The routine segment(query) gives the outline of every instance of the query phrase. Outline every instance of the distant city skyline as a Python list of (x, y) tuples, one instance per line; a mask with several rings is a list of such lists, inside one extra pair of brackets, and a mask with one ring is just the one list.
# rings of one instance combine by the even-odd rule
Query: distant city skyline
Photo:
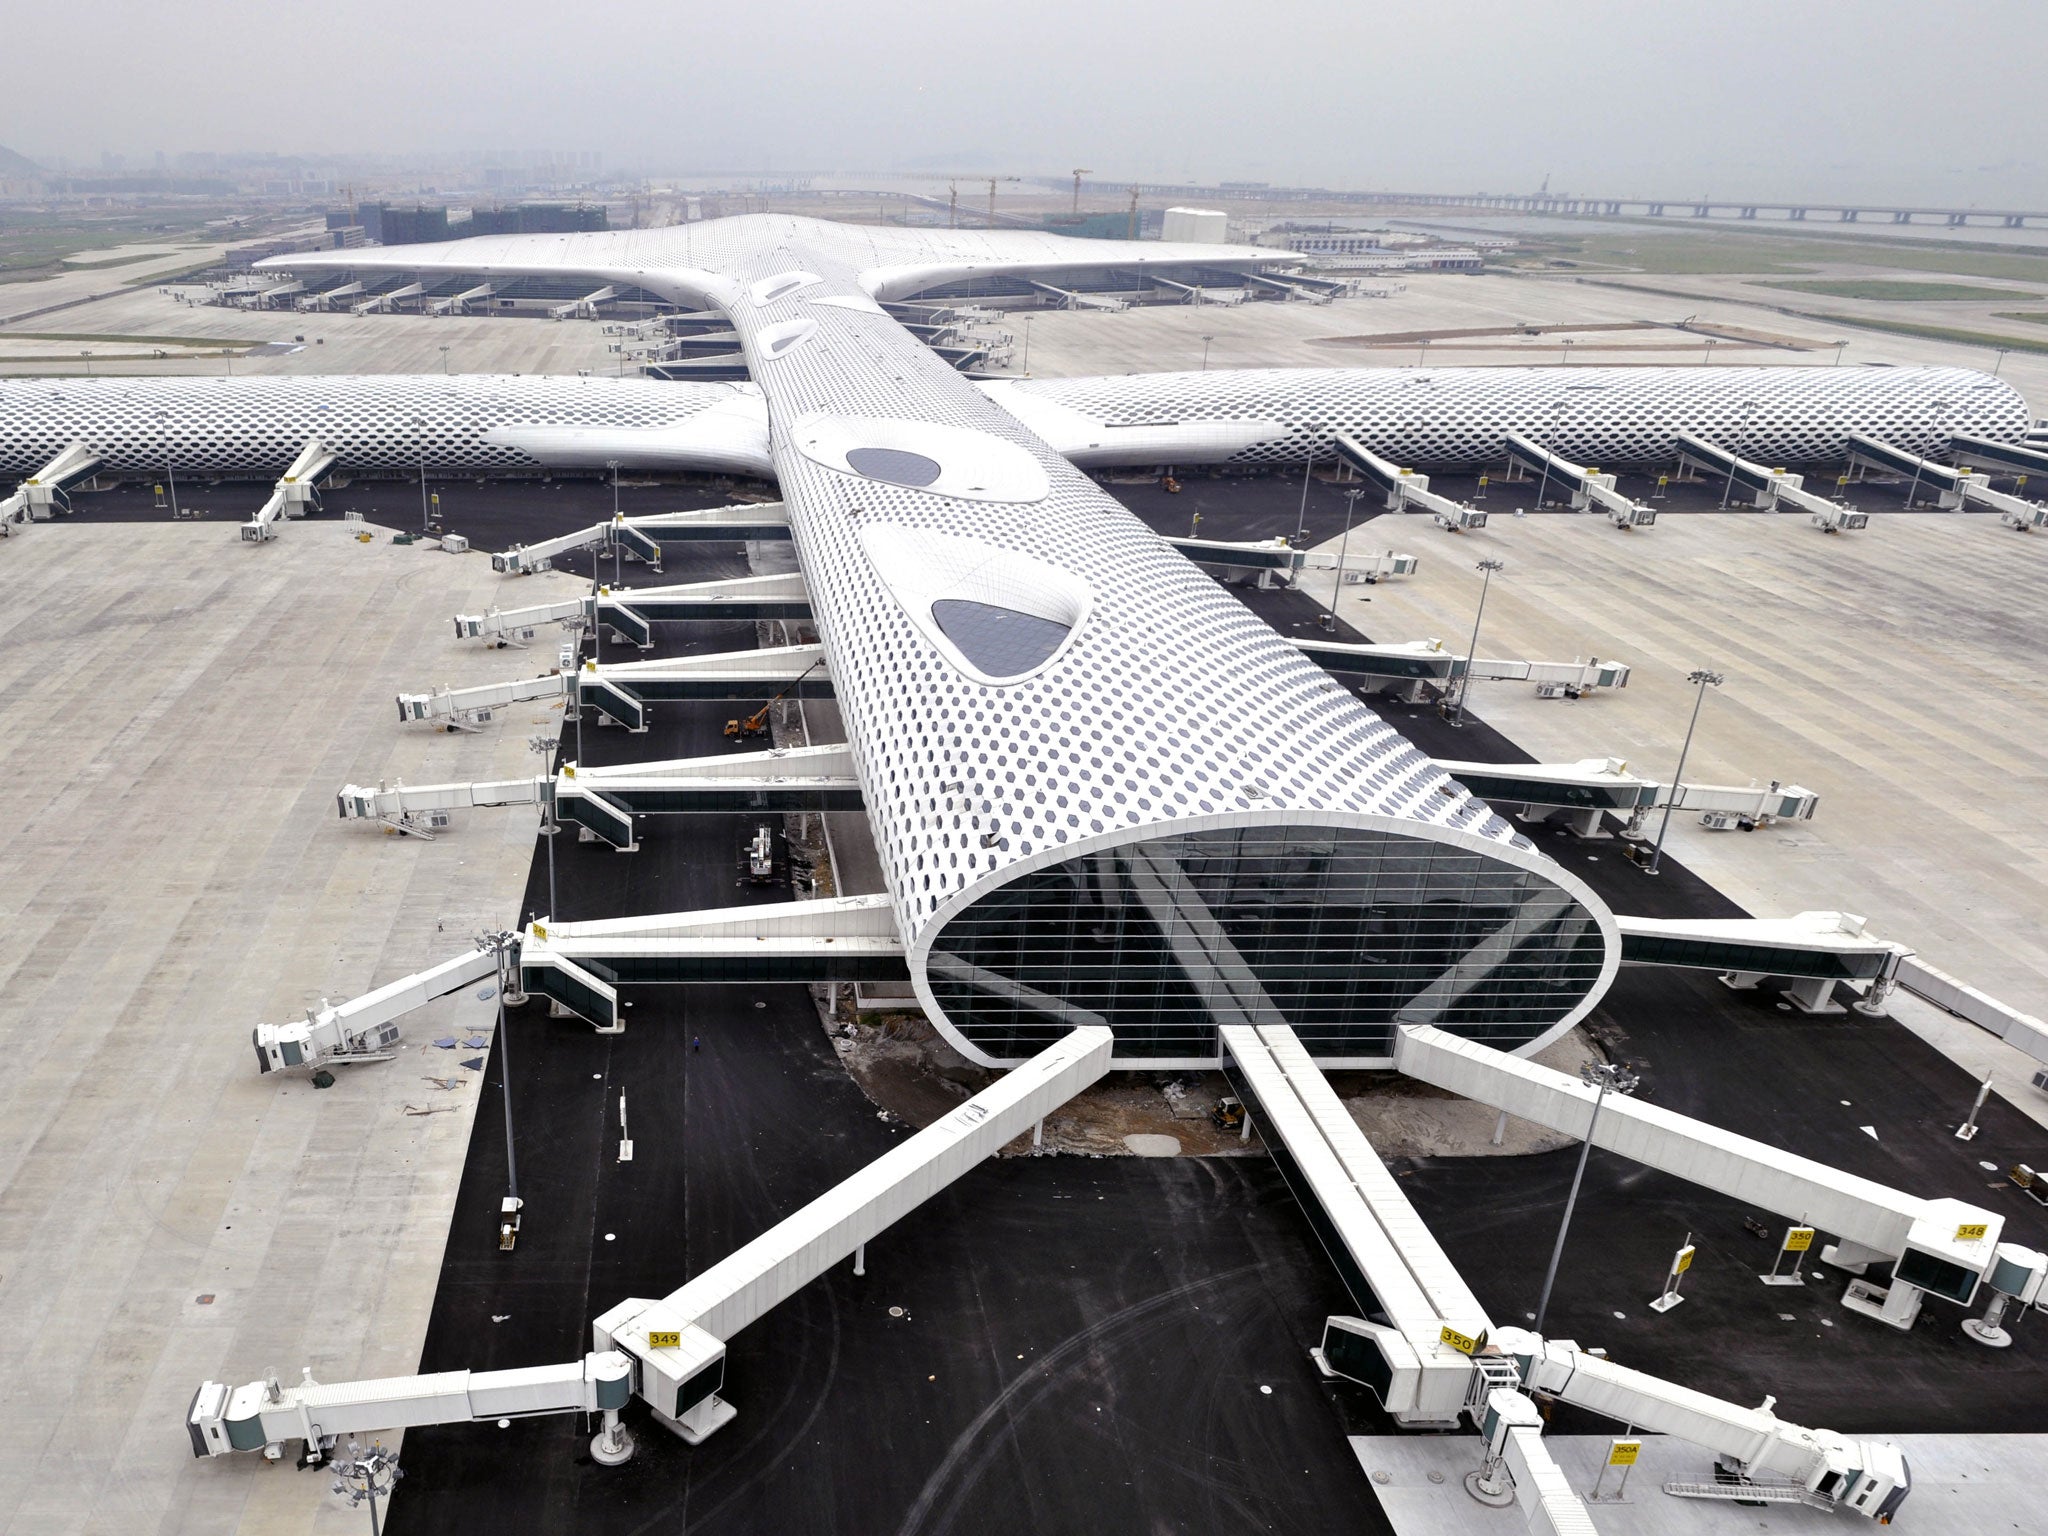
[(149, 70), (20, 71), (0, 141), (35, 160), (93, 167), (108, 150), (139, 166), (192, 150), (271, 149), (291, 155), (532, 155), (551, 143), (598, 154), (618, 174), (1044, 173), (1088, 165), (1104, 180), (1253, 181), (1366, 189), (1534, 191), (1540, 184), (1589, 194), (1843, 198), (2048, 205), (2048, 108), (2034, 75), (2048, 51), (2048, 15), (2031, 0), (1963, 0), (1943, 7), (1875, 0), (1848, 9), (1735, 0), (1704, 9), (1599, 0), (1471, 0), (1451, 10), (1397, 10), (1286, 0), (1249, 12), (1220, 0), (1186, 0), (1172, 12), (1039, 0), (1027, 10), (939, 9), (910, 0), (720, 8), (629, 1), (584, 18), (526, 0), (453, 0), (438, 7), (360, 0), (346, 29), (251, 26), (243, 9), (205, 0), (171, 11), (118, 0), (80, 0), (11, 17), (9, 47), (20, 59), (127, 53)]

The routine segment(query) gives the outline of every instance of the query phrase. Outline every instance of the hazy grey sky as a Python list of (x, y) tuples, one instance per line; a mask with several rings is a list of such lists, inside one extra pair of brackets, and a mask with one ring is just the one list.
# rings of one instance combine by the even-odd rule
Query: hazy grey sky
[(1467, 0), (1399, 5), (1282, 0), (1120, 5), (1099, 0), (821, 0), (576, 4), (553, 0), (392, 0), (258, 6), (224, 0), (50, 0), (13, 6), (4, 35), (14, 67), (0, 108), (0, 141), (34, 157), (243, 149), (294, 153), (601, 150), (608, 166), (674, 171), (996, 170), (1054, 174), (1080, 164), (1113, 178), (1241, 179), (1429, 189), (1552, 187), (1593, 192), (1781, 196), (1868, 195), (2048, 206), (2048, 4), (2041, 0), (1691, 0)]

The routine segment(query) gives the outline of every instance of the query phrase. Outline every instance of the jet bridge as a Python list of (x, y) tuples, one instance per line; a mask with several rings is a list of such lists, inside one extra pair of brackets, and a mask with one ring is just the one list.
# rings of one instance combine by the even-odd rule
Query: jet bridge
[(338, 1006), (323, 1002), (319, 1010), (307, 1009), (305, 1020), (278, 1025), (259, 1024), (251, 1033), (260, 1073), (292, 1068), (391, 1060), (390, 1048), (399, 1038), (397, 1019), (433, 1000), (500, 973), (500, 953), (494, 942), (486, 937), (471, 952), (386, 985)]
[(1869, 516), (1841, 502), (1826, 499), (1805, 489), (1803, 476), (1742, 459), (1739, 455), (1697, 435), (1681, 432), (1676, 435), (1681, 475), (1693, 474), (1720, 480), (1734, 502), (1736, 486), (1754, 509), (1774, 513), (1782, 503), (1807, 512), (1815, 525), (1830, 533), (1864, 528)]
[(831, 697), (833, 689), (822, 646), (811, 644), (602, 665), (588, 660), (574, 677), (574, 694), (578, 707), (590, 707), (636, 733), (646, 728), (647, 706), (655, 702), (755, 700), (780, 686), (787, 697)]
[(431, 837), (447, 827), (450, 813), (458, 809), (554, 803), (559, 820), (577, 825), (586, 840), (604, 840), (624, 852), (637, 848), (633, 817), (668, 814), (771, 814), (862, 810), (865, 802), (848, 747), (840, 744), (594, 767), (567, 762), (555, 778), (406, 786), (344, 786), (336, 795), (340, 819), (376, 822), (415, 836)]
[[(1669, 1383), (1520, 1328), (1496, 1328), (1291, 1029), (1281, 1024), (1222, 1026), (1225, 1071), (1363, 1316), (1329, 1318), (1314, 1358), (1321, 1371), (1366, 1385), (1399, 1423), (1447, 1425), (1466, 1419), (1487, 1437), (1488, 1467), (1504, 1458), (1529, 1530), (1580, 1533), (1594, 1529), (1540, 1443), (1542, 1417), (1521, 1392), (1538, 1391), (1644, 1429), (1679, 1437), (1739, 1463), (1746, 1472), (1790, 1480), (1765, 1486), (1819, 1508), (1845, 1509), (1887, 1522), (1911, 1487), (1907, 1466), (1895, 1446), (1779, 1422), (1766, 1407), (1750, 1409)], [(1524, 1067), (1522, 1060), (1479, 1046), (1484, 1054)], [(1437, 1038), (1439, 1031), (1407, 1029), (1400, 1036)]]
[(1525, 436), (1510, 432), (1505, 439), (1511, 469), (1540, 476), (1543, 484), (1558, 484), (1568, 493), (1571, 509), (1584, 512), (1596, 506), (1619, 528), (1647, 527), (1656, 523), (1656, 509), (1623, 496), (1616, 490), (1617, 476), (1570, 462)]
[(2030, 478), (2038, 476), (2048, 481), (2048, 448), (1998, 442), (1969, 435), (1957, 435), (1950, 438), (1950, 451), (1957, 464), (1986, 469), (2017, 477), (2023, 485)]
[(1333, 440), (1340, 460), (1384, 494), (1386, 511), (1403, 513), (1415, 507), (1430, 513), (1438, 526), (1457, 533), (1486, 526), (1486, 512), (1431, 491), (1429, 477), (1384, 459), (1347, 434), (1338, 433)]
[(316, 438), (308, 441), (277, 483), (263, 506), (241, 530), (242, 541), (256, 543), (266, 542), (275, 536), (275, 526), (281, 518), (302, 518), (309, 508), (318, 507), (318, 485), (330, 473), (338, 458)]
[(493, 609), (482, 615), (455, 615), (456, 638), (480, 638), (501, 647), (531, 641), (538, 624), (576, 620), (602, 623), (621, 639), (647, 650), (652, 644), (652, 623), (725, 620), (808, 619), (812, 613), (808, 591), (799, 572), (667, 586), (623, 589), (601, 587), (596, 597), (584, 596), (511, 610)]
[(1851, 433), (1848, 438), (1851, 462), (1860, 469), (1873, 468), (1906, 476), (1935, 491), (1937, 508), (1953, 511), (1967, 510), (1973, 505), (1997, 512), (2005, 525), (2025, 532), (2048, 524), (2048, 508), (2014, 494), (1992, 490), (1989, 475), (1959, 465), (1945, 465), (1920, 457), (1863, 434)]
[(1567, 1075), (1428, 1026), (1407, 1026), (1395, 1032), (1395, 1070), (1542, 1126), (1592, 1140), (1591, 1144), (1836, 1236), (1822, 1252), (1827, 1262), (1857, 1275), (1874, 1263), (1894, 1266), (1889, 1289), (1856, 1280), (1844, 1296), (1843, 1305), (1902, 1330), (1911, 1329), (1927, 1293), (1967, 1307), (1988, 1279), (2008, 1280), (2011, 1264), (2037, 1275), (2048, 1270), (2048, 1257), (1999, 1242), (2003, 1216), (1950, 1198), (1923, 1199), (1636, 1099), (1609, 1094), (1594, 1124), (1595, 1088)]
[(846, 1258), (861, 1260), (867, 1243), (1105, 1075), (1113, 1038), (1106, 1027), (1075, 1030), (664, 1298), (623, 1300), (592, 1322), (593, 1350), (580, 1361), (508, 1371), (461, 1371), (331, 1385), (306, 1380), (287, 1388), (275, 1378), (235, 1387), (211, 1380), (201, 1384), (188, 1407), (185, 1424), (195, 1458), (253, 1449), (279, 1460), (290, 1442), (304, 1442), (308, 1461), (318, 1461), (344, 1436), (437, 1423), (473, 1422), (571, 1412), (603, 1413), (603, 1427), (590, 1446), (596, 1461), (613, 1466), (630, 1458), (634, 1443), (618, 1416), (637, 1396), (664, 1426), (694, 1445), (737, 1416), (724, 1394), (726, 1341)]
[(1054, 300), (1057, 307), (1063, 309), (1091, 309), (1109, 312), (1120, 312), (1130, 307), (1123, 299), (1100, 295), (1091, 295), (1061, 288), (1044, 281), (1028, 277), (1023, 279), (1034, 292)]
[(578, 299), (550, 308), (548, 314), (551, 319), (562, 320), (581, 318), (597, 319), (599, 305), (617, 298), (619, 291), (615, 285), (605, 285)]
[(436, 721), (453, 730), (471, 730), (491, 721), (496, 711), (514, 703), (565, 698), (572, 693), (573, 676), (554, 671), (536, 677), (456, 689), (443, 688), (429, 693), (396, 695), (400, 722)]
[(449, 296), (431, 301), (427, 306), (427, 312), (434, 315), (465, 314), (470, 303), (483, 301), (491, 297), (495, 291), (492, 283), (486, 282)]
[(622, 517), (533, 545), (516, 545), (491, 557), (493, 569), (500, 574), (523, 575), (551, 568), (553, 559), (561, 554), (602, 546), (615, 536), (658, 573), (663, 543), (710, 541), (735, 542), (790, 539), (787, 515), (780, 502), (761, 504), (740, 504), (707, 510)]
[(1785, 999), (1805, 1013), (1820, 1014), (1844, 1011), (1832, 1000), (1837, 982), (1864, 990), (1858, 1010), (1878, 1017), (1896, 986), (1901, 964), (1914, 953), (1907, 946), (1868, 934), (1863, 917), (1839, 912), (1804, 912), (1786, 919), (1653, 919), (1617, 916), (1623, 963), (1713, 970), (1733, 989), (1754, 989), (1767, 977), (1788, 981)]
[(1543, 697), (1580, 697), (1595, 690), (1626, 687), (1631, 670), (1627, 664), (1597, 659), (1569, 663), (1480, 658), (1474, 661), (1446, 650), (1438, 639), (1392, 644), (1358, 644), (1298, 638), (1289, 642), (1342, 681), (1357, 682), (1415, 700), (1419, 698), (1423, 684), (1445, 687), (1468, 672), (1477, 681), (1531, 681)]
[[(1531, 815), (1546, 810), (1581, 838), (1600, 837), (1602, 816), (1610, 813), (1624, 819), (1623, 838), (1639, 837), (1648, 814), (1665, 803), (1666, 785), (1631, 772), (1624, 760), (1605, 758), (1566, 764), (1502, 764), (1438, 760), (1438, 766), (1497, 809)], [(1702, 823), (1718, 828), (1767, 826), (1781, 820), (1811, 820), (1818, 806), (1817, 793), (1773, 780), (1767, 787), (1680, 784), (1671, 788), (1671, 807), (1701, 814)]]
[(419, 297), (425, 292), (425, 284), (416, 280), (370, 296), (351, 306), (351, 314), (361, 316), (386, 310), (399, 301)]
[(522, 989), (545, 996), (603, 1032), (622, 1032), (616, 987), (635, 984), (899, 981), (905, 975), (904, 948), (886, 895), (869, 895), (578, 922), (534, 921), (522, 937), (518, 960)]
[(102, 461), (100, 455), (81, 442), (72, 442), (33, 475), (21, 481), (15, 492), (0, 503), (0, 536), (31, 521), (49, 521), (58, 513), (70, 510), (69, 490), (95, 474)]

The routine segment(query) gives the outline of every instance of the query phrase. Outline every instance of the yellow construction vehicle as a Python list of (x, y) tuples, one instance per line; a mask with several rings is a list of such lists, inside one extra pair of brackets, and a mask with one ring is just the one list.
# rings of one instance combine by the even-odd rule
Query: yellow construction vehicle
[(766, 702), (754, 713), (745, 717), (730, 719), (726, 722), (723, 734), (727, 739), (739, 741), (761, 738), (770, 735), (769, 716), (773, 706), (793, 693), (809, 675), (824, 664), (821, 659)]

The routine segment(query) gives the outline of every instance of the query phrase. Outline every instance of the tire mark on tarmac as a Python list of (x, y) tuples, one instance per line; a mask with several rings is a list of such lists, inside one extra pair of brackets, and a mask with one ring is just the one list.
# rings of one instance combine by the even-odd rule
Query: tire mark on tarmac
[[(952, 1530), (968, 1493), (1017, 1432), (1019, 1419), (1063, 1383), (1064, 1370), (1079, 1358), (1150, 1322), (1157, 1313), (1182, 1303), (1193, 1294), (1257, 1272), (1260, 1266), (1254, 1262), (1192, 1281), (1125, 1308), (1071, 1335), (1039, 1361), (1036, 1368), (1011, 1383), (991, 1399), (954, 1441), (943, 1459), (930, 1475), (898, 1530), (898, 1536), (915, 1536), (927, 1530), (939, 1536)], [(983, 1437), (999, 1417), (1006, 1422), (995, 1435)], [(934, 1511), (943, 1498), (944, 1505), (934, 1520)]]

